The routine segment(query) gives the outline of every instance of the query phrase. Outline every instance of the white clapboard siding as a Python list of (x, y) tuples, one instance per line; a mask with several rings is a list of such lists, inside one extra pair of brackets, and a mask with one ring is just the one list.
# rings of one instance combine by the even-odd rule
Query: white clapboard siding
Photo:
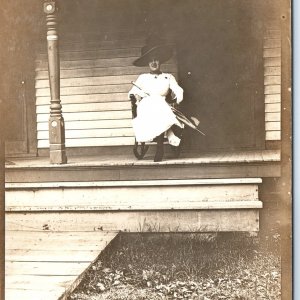
[[(82, 51), (65, 51), (60, 54), (60, 59), (61, 59), (65, 61), (74, 61), (88, 59), (109, 58), (122, 58), (135, 56), (139, 56), (140, 54), (140, 47), (135, 47), (137, 48), (111, 49), (97, 49)], [(47, 53), (43, 53), (38, 55), (36, 60), (41, 62), (46, 61), (47, 57)]]
[[(70, 139), (66, 138), (65, 143), (66, 147), (82, 147), (89, 146), (87, 147), (100, 146), (118, 146), (133, 145), (134, 143), (134, 137), (115, 137), (113, 138), (96, 138), (74, 139)], [(49, 146), (49, 141), (48, 139), (46, 140), (38, 140), (38, 148), (48, 148)]]
[[(132, 126), (132, 120), (130, 119), (119, 119), (115, 120), (99, 120), (77, 121), (65, 121), (65, 127), (67, 131), (70, 130), (94, 129), (100, 129), (121, 128), (131, 128)], [(48, 133), (48, 122), (40, 122), (38, 123), (37, 124), (37, 130), (40, 131), (47, 131)]]
[[(129, 39), (125, 38), (113, 40), (103, 40), (94, 37), (91, 41), (82, 40), (63, 42), (60, 46), (60, 91), (63, 117), (65, 121), (66, 147), (107, 146), (132, 145), (134, 141), (131, 118), (132, 119), (131, 104), (128, 98), (128, 92), (132, 86), (131, 82), (136, 80), (140, 73), (149, 71), (147, 67), (135, 67), (131, 64), (140, 54), (140, 49), (145, 43), (144, 38)], [(50, 108), (50, 92), (48, 76), (48, 65), (46, 52), (36, 56), (36, 75), (35, 79), (36, 97), (37, 131), (38, 148), (44, 148), (49, 147), (49, 133), (48, 124)], [(163, 71), (170, 73), (177, 77), (176, 58), (172, 59), (161, 66)], [(114, 37), (113, 33), (110, 38)]]
[[(122, 67), (96, 68), (81, 68), (66, 70), (61, 70), (60, 74), (60, 78), (64, 79), (65, 78), (78, 78), (96, 76), (103, 76), (126, 75), (130, 75), (134, 74), (137, 75), (144, 72), (148, 72), (148, 67), (141, 67), (137, 68), (133, 66), (120, 66)], [(163, 71), (171, 73), (176, 72), (176, 65), (168, 63), (162, 65)], [(42, 70), (40, 71), (36, 71), (36, 79), (48, 79), (48, 70)]]
[[(131, 105), (129, 101), (123, 102), (116, 102), (90, 103), (64, 104), (63, 109), (63, 113), (80, 112), (85, 112), (112, 111), (129, 110), (131, 109)], [(36, 110), (37, 113), (41, 114), (45, 113), (49, 113), (49, 105), (37, 105)]]
[[(139, 57), (137, 56), (131, 56), (133, 57), (125, 58), (105, 58), (84, 60), (70, 61), (65, 61), (61, 60), (60, 66), (62, 70), (65, 69), (87, 68), (100, 67), (109, 67), (132, 66), (133, 61)], [(47, 61), (38, 61), (37, 59), (36, 64), (36, 70), (47, 70), (48, 66), (48, 65)], [(173, 58), (172, 60), (171, 58), (170, 62), (174, 62)]]
[(277, 112), (266, 112), (265, 115), (265, 119), (266, 123), (268, 121), (279, 122), (280, 124), (281, 118), (281, 114)]
[(264, 41), (264, 83), (265, 105), (265, 136), (266, 140), (280, 140), (281, 138), (281, 92), (281, 40), (279, 27), (276, 22), (271, 22), (266, 24), (265, 30)]
[[(128, 101), (129, 103), (128, 94), (126, 93), (114, 93), (112, 94), (97, 94), (75, 95), (69, 95), (61, 96), (61, 104), (74, 104), (79, 103), (77, 104), (89, 103), (112, 102), (117, 101), (115, 102)], [(36, 97), (36, 105), (48, 105), (49, 107), (50, 101), (50, 96), (42, 96), (40, 97)]]
[[(67, 133), (66, 138), (89, 138), (114, 137), (131, 137), (133, 136), (133, 132), (132, 128), (128, 128), (100, 129), (96, 129), (92, 128), (94, 129), (76, 130), (68, 130)], [(38, 140), (47, 139), (49, 135), (48, 131), (39, 131), (38, 134)]]
[[(68, 113), (64, 114), (64, 119), (67, 121), (73, 121), (94, 120), (104, 120), (125, 119), (130, 119), (131, 117), (131, 111), (123, 110), (125, 111), (111, 111), (91, 112), (82, 112)], [(49, 118), (49, 114), (38, 114), (37, 118), (37, 122), (48, 122)]]
[[(61, 79), (60, 82), (60, 86), (63, 87), (75, 87), (88, 86), (92, 86), (97, 85), (95, 86), (118, 84), (127, 84), (135, 80), (137, 76), (135, 75), (123, 75), (119, 76), (107, 76), (95, 77), (73, 78)], [(45, 80), (40, 80), (36, 82), (36, 86), (34, 86), (38, 89), (43, 88), (49, 88), (49, 80), (47, 79), (43, 79)]]

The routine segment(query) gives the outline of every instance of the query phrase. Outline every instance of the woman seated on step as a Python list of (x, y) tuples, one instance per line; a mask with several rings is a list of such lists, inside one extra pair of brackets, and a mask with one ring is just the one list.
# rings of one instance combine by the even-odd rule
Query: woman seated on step
[(166, 100), (167, 95), (172, 91), (172, 97), (178, 105), (183, 99), (183, 90), (178, 84), (175, 78), (172, 74), (162, 72), (160, 68), (162, 63), (166, 62), (172, 57), (173, 49), (171, 45), (163, 44), (156, 38), (151, 38), (141, 50), (141, 56), (132, 63), (136, 66), (149, 66), (150, 72), (140, 75), (129, 92), (129, 99), (133, 95), (137, 101), (137, 115), (133, 120), (133, 128), (137, 142), (143, 143), (155, 140), (157, 143), (156, 153), (154, 158), (154, 162), (162, 161), (164, 150), (163, 146), (164, 136), (166, 134), (169, 144), (178, 148), (181, 142), (180, 138), (183, 125), (176, 117)]

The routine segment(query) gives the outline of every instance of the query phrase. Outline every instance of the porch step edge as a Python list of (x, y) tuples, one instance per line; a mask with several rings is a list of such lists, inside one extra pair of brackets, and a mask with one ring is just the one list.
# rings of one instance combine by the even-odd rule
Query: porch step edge
[(258, 200), (244, 200), (240, 201), (210, 201), (204, 202), (192, 203), (184, 202), (186, 203), (179, 202), (171, 203), (173, 202), (165, 203), (165, 202), (154, 205), (151, 203), (147, 204), (143, 203), (136, 203), (128, 205), (112, 205), (107, 206), (95, 205), (72, 205), (34, 206), (28, 206), (24, 205), (20, 206), (6, 206), (6, 212), (27, 212), (25, 211), (35, 212), (66, 211), (91, 211), (95, 212), (124, 211), (162, 211), (169, 210), (173, 211), (182, 210), (219, 210), (242, 209), (259, 209), (263, 207), (263, 203)]
[(5, 183), (5, 190), (22, 189), (49, 188), (54, 188), (93, 187), (112, 187), (153, 186), (170, 186), (193, 185), (206, 185), (241, 184), (258, 184), (262, 183), (262, 178), (226, 178), (224, 179), (185, 179), (149, 180), (111, 181), (101, 181), (73, 182), (34, 182), (12, 183)]

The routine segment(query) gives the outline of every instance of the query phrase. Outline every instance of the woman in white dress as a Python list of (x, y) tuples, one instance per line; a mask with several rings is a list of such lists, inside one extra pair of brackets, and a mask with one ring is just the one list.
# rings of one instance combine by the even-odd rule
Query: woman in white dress
[(137, 115), (133, 120), (133, 128), (137, 142), (147, 142), (157, 140), (157, 148), (154, 160), (157, 162), (162, 160), (164, 152), (163, 145), (164, 134), (166, 133), (169, 143), (173, 146), (179, 147), (180, 142), (180, 138), (174, 134), (174, 127), (183, 128), (183, 126), (177, 119), (169, 105), (166, 101), (166, 97), (171, 90), (172, 94), (172, 98), (176, 99), (178, 105), (183, 99), (183, 90), (178, 84), (175, 78), (172, 74), (162, 72), (160, 68), (162, 63), (170, 59), (173, 53), (173, 49), (171, 45), (162, 44), (158, 44), (157, 41), (148, 42), (142, 49), (142, 55), (132, 63), (136, 66), (149, 66), (150, 72), (140, 75), (129, 93), (130, 98), (133, 94), (137, 101)]

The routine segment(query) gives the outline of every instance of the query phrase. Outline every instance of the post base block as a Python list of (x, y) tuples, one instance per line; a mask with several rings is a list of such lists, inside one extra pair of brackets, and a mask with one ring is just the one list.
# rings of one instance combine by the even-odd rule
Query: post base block
[(55, 164), (63, 164), (67, 163), (67, 159), (65, 147), (65, 131), (64, 120), (62, 116), (50, 116), (49, 121), (49, 139), (50, 147), (49, 145), (50, 155), (50, 163)]

